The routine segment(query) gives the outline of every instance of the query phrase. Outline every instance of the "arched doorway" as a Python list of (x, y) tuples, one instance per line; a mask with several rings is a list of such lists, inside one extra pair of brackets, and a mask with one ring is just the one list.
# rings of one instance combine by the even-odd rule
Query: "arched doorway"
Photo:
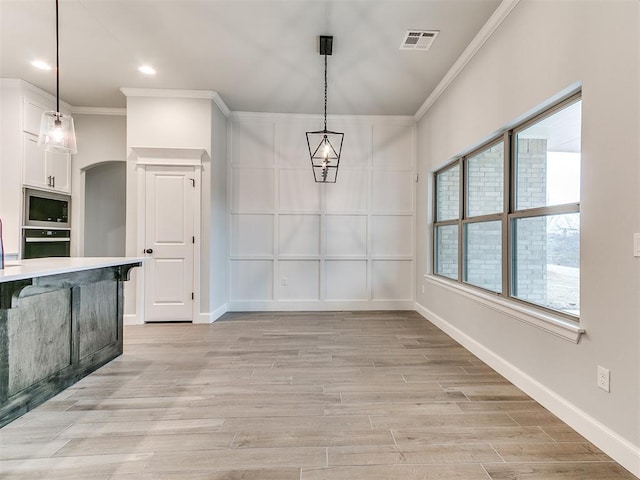
[(125, 256), (125, 225), (126, 193), (126, 163), (119, 161), (110, 161), (95, 165), (86, 170), (85, 174), (84, 249), (84, 256), (93, 257), (116, 256)]

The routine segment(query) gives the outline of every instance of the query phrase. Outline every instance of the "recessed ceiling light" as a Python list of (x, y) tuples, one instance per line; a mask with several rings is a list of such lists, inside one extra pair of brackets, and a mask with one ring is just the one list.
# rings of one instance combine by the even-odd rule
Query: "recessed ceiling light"
[(52, 68), (49, 64), (44, 61), (40, 60), (35, 60), (31, 62), (32, 66), (41, 70), (45, 70), (48, 71), (52, 70)]
[(142, 65), (137, 69), (142, 73), (148, 75), (154, 75), (156, 74), (156, 70), (152, 67), (148, 65)]

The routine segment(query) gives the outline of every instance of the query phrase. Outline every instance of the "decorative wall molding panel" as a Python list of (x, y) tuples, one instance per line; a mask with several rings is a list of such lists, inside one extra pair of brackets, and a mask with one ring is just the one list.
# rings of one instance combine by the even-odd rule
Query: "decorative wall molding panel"
[(314, 183), (304, 132), (320, 128), (323, 119), (313, 116), (252, 114), (231, 115), (229, 186), (229, 256), (229, 310), (311, 310), (412, 308), (415, 271), (415, 123), (413, 117), (334, 117), (332, 126), (346, 134), (337, 183), (322, 185)]

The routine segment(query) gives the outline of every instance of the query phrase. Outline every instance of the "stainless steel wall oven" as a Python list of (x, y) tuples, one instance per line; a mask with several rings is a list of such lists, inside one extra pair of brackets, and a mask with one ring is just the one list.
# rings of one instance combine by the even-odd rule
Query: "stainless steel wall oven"
[(22, 258), (62, 257), (70, 255), (70, 221), (71, 197), (68, 195), (26, 188), (24, 192), (24, 215), (22, 233)]
[(32, 258), (55, 257), (68, 257), (70, 254), (70, 230), (66, 229), (53, 229), (23, 228), (23, 243), (22, 256), (26, 259)]

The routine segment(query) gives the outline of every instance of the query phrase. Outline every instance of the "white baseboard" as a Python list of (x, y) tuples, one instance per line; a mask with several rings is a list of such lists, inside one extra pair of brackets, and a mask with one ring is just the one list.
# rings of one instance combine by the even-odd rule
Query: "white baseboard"
[(225, 303), (211, 313), (211, 322), (214, 322), (224, 315), (228, 310), (228, 305)]
[(212, 312), (206, 313), (201, 312), (198, 319), (193, 323), (204, 324), (209, 324), (214, 322), (217, 320), (228, 311), (227, 304), (224, 304)]
[(378, 310), (415, 310), (415, 302), (411, 300), (378, 300), (374, 301), (360, 300), (348, 301), (233, 301), (228, 303), (228, 311), (238, 312), (247, 311), (355, 311)]
[(628, 441), (588, 414), (515, 366), (433, 312), (416, 302), (415, 310), (458, 342), (558, 417), (636, 476), (640, 477), (640, 447)]
[(123, 315), (123, 324), (126, 325), (142, 325), (143, 323), (138, 317), (136, 314), (127, 314)]

